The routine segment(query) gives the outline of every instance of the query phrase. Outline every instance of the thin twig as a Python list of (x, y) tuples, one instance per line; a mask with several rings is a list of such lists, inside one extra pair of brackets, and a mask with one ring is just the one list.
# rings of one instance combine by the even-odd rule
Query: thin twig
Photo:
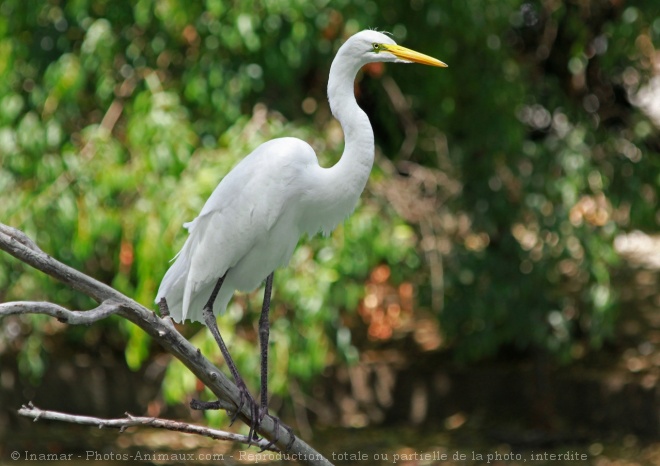
[(119, 312), (121, 308), (120, 304), (107, 299), (97, 307), (88, 311), (72, 311), (58, 305), (47, 302), (32, 302), (28, 301), (0, 303), (0, 317), (3, 316), (21, 314), (45, 314), (56, 318), (60, 321), (72, 325), (88, 325), (99, 320), (101, 320)]
[(126, 412), (126, 418), (107, 419), (89, 416), (71, 414), (38, 408), (30, 402), (18, 409), (18, 414), (32, 419), (36, 421), (43, 419), (91, 426), (117, 428), (122, 432), (132, 426), (145, 426), (205, 436), (217, 440), (230, 441), (254, 445), (264, 450), (279, 451), (276, 446), (269, 446), (269, 440), (263, 439), (250, 441), (247, 436), (173, 420), (152, 417), (134, 416)]

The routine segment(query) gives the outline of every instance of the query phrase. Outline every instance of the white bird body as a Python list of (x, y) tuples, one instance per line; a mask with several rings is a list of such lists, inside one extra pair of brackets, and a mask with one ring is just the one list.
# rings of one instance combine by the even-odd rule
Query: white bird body
[[(349, 39), (339, 50), (331, 68), (328, 86), (328, 93), (331, 110), (342, 126), (345, 136), (345, 149), (340, 161), (330, 168), (321, 167), (311, 145), (297, 138), (278, 138), (260, 145), (223, 178), (202, 209), (198, 217), (188, 224), (189, 237), (162, 281), (156, 299), (157, 303), (165, 297), (171, 316), (177, 321), (186, 320), (203, 321), (202, 310), (219, 278), (227, 274), (213, 306), (214, 314), (223, 313), (235, 290), (252, 291), (275, 269), (288, 263), (301, 235), (330, 232), (353, 211), (368, 179), (374, 161), (374, 137), (368, 118), (358, 105), (354, 96), (354, 79), (361, 66), (373, 61), (419, 61), (429, 59), (426, 63), (438, 66), (439, 61), (398, 46), (388, 37), (375, 31), (362, 31)], [(377, 44), (387, 48), (376, 50)]]
[(213, 307), (217, 314), (225, 309), (235, 290), (252, 291), (274, 270), (288, 263), (300, 236), (304, 233), (313, 234), (319, 231), (329, 232), (353, 210), (359, 196), (344, 189), (337, 191), (333, 204), (325, 209), (318, 209), (319, 187), (327, 169), (320, 167), (313, 149), (304, 141), (294, 138), (278, 138), (262, 144), (236, 166), (219, 184), (202, 209), (198, 217), (188, 224), (189, 237), (161, 284), (158, 299), (166, 297), (171, 316), (178, 321), (188, 318), (194, 321), (202, 321), (202, 310), (218, 278), (227, 273), (224, 283)]

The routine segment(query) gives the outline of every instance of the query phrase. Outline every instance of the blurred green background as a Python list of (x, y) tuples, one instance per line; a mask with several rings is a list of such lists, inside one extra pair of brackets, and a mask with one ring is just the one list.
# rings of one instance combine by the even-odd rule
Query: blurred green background
[[(446, 71), (411, 65), (369, 65), (357, 77), (356, 93), (374, 128), (377, 147), (375, 168), (357, 211), (329, 237), (303, 239), (289, 267), (275, 274), (270, 385), (275, 409), (307, 436), (323, 426), (348, 427), (433, 425), (440, 430), (478, 430), (503, 420), (491, 406), (508, 406), (497, 393), (516, 401), (516, 385), (533, 387), (522, 395), (529, 403), (505, 421), (517, 434), (497, 440), (510, 445), (521, 432), (580, 443), (596, 456), (602, 432), (618, 431), (625, 447), (642, 449), (640, 438), (660, 432), (659, 416), (626, 424), (630, 406), (590, 422), (588, 412), (580, 435), (565, 412), (571, 404), (588, 411), (589, 400), (609, 401), (601, 392), (615, 372), (627, 388), (622, 400), (643, 392), (640, 413), (658, 412), (656, 380), (660, 374), (658, 298), (658, 186), (660, 182), (660, 86), (659, 82), (660, 6), (656, 0), (476, 1), (271, 0), (267, 1), (96, 0), (48, 1), (1, 0), (0, 5), (0, 221), (27, 232), (46, 252), (150, 306), (168, 263), (186, 239), (181, 225), (194, 217), (223, 175), (262, 141), (285, 135), (308, 140), (325, 166), (335, 162), (343, 149), (342, 131), (330, 114), (324, 89), (333, 55), (346, 37), (368, 27), (389, 31), (397, 42), (447, 62)], [(128, 410), (189, 416), (185, 403), (202, 390), (195, 378), (133, 325), (115, 318), (84, 328), (68, 327), (41, 316), (4, 318), (0, 325), (0, 380), (7, 410), (0, 415), (0, 436), (6, 437), (18, 421), (12, 410), (31, 399), (54, 397), (53, 386), (68, 390), (91, 367), (104, 366), (104, 381), (89, 384), (91, 401), (81, 394), (64, 404), (72, 410), (118, 415)], [(220, 322), (242, 374), (253, 389), (258, 386), (257, 318), (262, 292), (237, 296)], [(0, 300), (47, 300), (78, 310), (94, 306), (90, 301), (3, 254), (0, 258)], [(208, 333), (196, 324), (179, 329), (220, 365), (220, 356)], [(595, 370), (594, 385), (560, 385), (555, 376)], [(462, 391), (460, 380), (481, 386), (480, 394), (446, 395)], [(493, 367), (522, 378), (492, 375)], [(573, 394), (585, 390), (564, 404), (560, 391)], [(214, 414), (210, 421), (223, 426), (227, 418)], [(443, 377), (452, 382), (444, 392)]]

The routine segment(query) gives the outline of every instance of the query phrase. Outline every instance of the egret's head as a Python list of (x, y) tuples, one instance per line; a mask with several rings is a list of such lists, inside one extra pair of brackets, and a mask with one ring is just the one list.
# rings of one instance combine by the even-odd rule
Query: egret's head
[(382, 33), (372, 30), (364, 30), (352, 36), (344, 45), (348, 47), (351, 53), (360, 58), (360, 60), (366, 63), (375, 62), (389, 62), (410, 63), (414, 62), (432, 66), (447, 67), (447, 65), (441, 61), (429, 56), (398, 45), (388, 36)]

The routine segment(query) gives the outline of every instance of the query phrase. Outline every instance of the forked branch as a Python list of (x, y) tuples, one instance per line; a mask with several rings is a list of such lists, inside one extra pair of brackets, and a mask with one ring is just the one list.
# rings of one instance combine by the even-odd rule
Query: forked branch
[[(113, 314), (120, 316), (137, 325), (180, 361), (217, 396), (221, 403), (232, 409), (240, 405), (240, 394), (238, 388), (179, 333), (169, 317), (161, 318), (152, 311), (107, 285), (96, 280), (56, 260), (44, 252), (28, 237), (21, 231), (0, 223), (0, 248), (22, 262), (48, 275), (95, 300), (100, 305), (91, 311), (71, 311), (52, 303), (34, 302), (13, 302), (0, 305), (0, 316), (13, 314), (39, 313), (53, 316), (70, 324), (89, 324)], [(302, 440), (297, 437), (288, 452), (291, 456), (306, 464), (315, 465), (332, 465), (327, 459)], [(267, 439), (278, 438), (274, 446), (284, 452), (290, 437), (285, 429), (266, 416), (260, 426), (258, 433)], [(246, 403), (239, 414), (243, 422), (250, 423), (250, 410)]]

